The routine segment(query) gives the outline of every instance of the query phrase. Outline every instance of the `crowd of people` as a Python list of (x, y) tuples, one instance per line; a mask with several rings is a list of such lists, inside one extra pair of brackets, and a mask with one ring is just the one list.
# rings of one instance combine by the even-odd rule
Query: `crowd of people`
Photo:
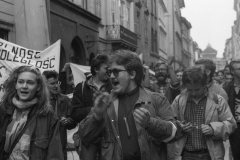
[(0, 104), (0, 160), (67, 160), (67, 153), (69, 149), (67, 145), (67, 130), (71, 130), (77, 126), (78, 130), (72, 137), (80, 160), (203, 160), (224, 160), (224, 157), (235, 160), (240, 160), (240, 130), (239, 126), (240, 118), (240, 60), (234, 60), (222, 70), (216, 72), (216, 66), (212, 60), (204, 59), (196, 61), (194, 66), (189, 68), (175, 71), (170, 63), (158, 62), (154, 67), (156, 82), (146, 87), (143, 82), (146, 77), (144, 66), (136, 53), (126, 50), (118, 50), (109, 55), (99, 54), (91, 61), (91, 76), (87, 76), (86, 80), (76, 85), (71, 99), (65, 95), (61, 93), (59, 75), (56, 71), (46, 71), (42, 73), (36, 68), (29, 66), (22, 66), (14, 69), (4, 84), (4, 95)]

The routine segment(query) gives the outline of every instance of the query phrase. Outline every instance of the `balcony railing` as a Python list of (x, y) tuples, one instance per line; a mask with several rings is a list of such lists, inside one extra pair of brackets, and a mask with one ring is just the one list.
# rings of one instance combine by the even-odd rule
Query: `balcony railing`
[(112, 40), (121, 40), (136, 46), (137, 44), (137, 34), (131, 31), (120, 25), (107, 25), (106, 28), (106, 35), (107, 39)]
[(107, 25), (106, 28), (106, 33), (107, 39), (113, 40), (120, 39), (120, 25)]

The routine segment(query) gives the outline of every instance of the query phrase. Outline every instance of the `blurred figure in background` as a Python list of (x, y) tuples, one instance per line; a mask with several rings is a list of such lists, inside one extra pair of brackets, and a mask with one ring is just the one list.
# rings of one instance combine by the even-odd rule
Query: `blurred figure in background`
[(60, 133), (62, 146), (64, 154), (64, 159), (67, 160), (67, 148), (66, 150), (67, 144), (67, 128), (73, 124), (73, 120), (69, 117), (71, 109), (71, 103), (70, 99), (66, 96), (60, 93), (60, 81), (58, 81), (58, 74), (56, 71), (52, 70), (47, 70), (43, 72), (43, 76), (45, 77), (49, 91), (50, 91), (50, 101), (54, 111), (55, 116), (58, 117), (58, 118), (60, 122)]
[(183, 70), (179, 70), (181, 69), (175, 71), (176, 75), (177, 78), (180, 83), (181, 87), (182, 85), (182, 80)]
[(222, 87), (225, 82), (224, 75), (224, 70), (220, 70), (218, 71), (217, 72), (217, 79), (216, 79), (218, 84)]
[[(99, 92), (110, 92), (112, 88), (112, 86), (109, 79), (108, 70), (108, 56), (106, 55), (98, 55), (92, 60), (91, 65), (91, 72), (92, 76), (87, 78), (86, 81), (79, 83), (74, 90), (72, 101), (72, 106), (73, 108), (71, 114), (71, 118), (75, 121), (75, 125), (80, 122), (86, 117), (93, 107), (95, 98), (94, 95)], [(99, 152), (98, 147), (99, 143), (97, 141), (96, 143), (86, 147), (83, 145), (81, 145), (81, 140), (79, 136), (79, 135), (81, 131), (80, 129), (75, 135), (74, 133), (75, 144), (78, 150), (79, 155), (80, 153), (81, 158), (89, 160), (96, 160), (97, 157)]]
[[(168, 98), (167, 99), (171, 104), (172, 102), (179, 93), (180, 95), (181, 87), (180, 82), (177, 78), (172, 66), (171, 65), (164, 62), (159, 62), (155, 65), (154, 69), (155, 73), (155, 76), (157, 80), (157, 84), (153, 86), (155, 92), (157, 92)], [(170, 78), (170, 83), (166, 80), (169, 78)]]
[(233, 76), (233, 80), (225, 86), (224, 90), (225, 89), (229, 97), (228, 103), (235, 119), (236, 119), (238, 128), (231, 134), (229, 138), (231, 146), (232, 151), (233, 159), (236, 160), (240, 159), (240, 154), (239, 150), (240, 146), (240, 91), (240, 60), (233, 60), (230, 64), (230, 69), (231, 73)]

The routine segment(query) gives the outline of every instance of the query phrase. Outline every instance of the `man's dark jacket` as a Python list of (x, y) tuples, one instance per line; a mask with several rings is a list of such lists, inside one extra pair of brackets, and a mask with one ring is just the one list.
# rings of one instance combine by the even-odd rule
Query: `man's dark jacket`
[[(62, 94), (58, 94), (53, 98), (51, 98), (51, 105), (54, 107), (55, 111), (57, 106), (57, 116), (59, 119), (60, 121), (61, 117), (69, 117), (71, 110), (71, 100), (66, 96)], [(72, 123), (65, 126), (64, 126), (60, 124), (60, 129), (59, 127), (60, 132), (61, 142), (63, 147), (64, 157), (65, 160), (67, 159), (67, 149), (66, 151), (67, 143), (67, 129), (72, 129), (72, 125), (73, 125)]]
[[(234, 160), (235, 159), (240, 159), (240, 154), (239, 150), (240, 146), (240, 125), (238, 120), (236, 120), (237, 122), (237, 128), (229, 137), (231, 148)], [(235, 118), (239, 115), (236, 115), (235, 100), (236, 94), (235, 92), (234, 81), (233, 81), (229, 83), (224, 87), (226, 88), (224, 88), (227, 94), (229, 99), (228, 98), (228, 103), (230, 107), (232, 113)]]
[[(74, 121), (78, 123), (86, 117), (90, 111), (93, 106), (93, 102), (94, 102), (93, 98), (94, 90), (96, 89), (94, 85), (92, 83), (92, 78), (91, 78), (85, 82), (80, 83), (75, 87), (72, 100), (72, 111), (70, 116)], [(112, 87), (110, 83), (110, 82), (106, 83), (101, 89), (101, 91), (106, 91), (110, 93)], [(85, 84), (84, 85), (84, 86), (81, 85)]]
[[(93, 81), (92, 76), (91, 78), (84, 82), (78, 84), (75, 89), (73, 94), (72, 105), (72, 111), (70, 117), (75, 121), (75, 125), (83, 120), (88, 114), (93, 106), (94, 100), (94, 92), (98, 89), (93, 85)], [(81, 146), (81, 150), (79, 150), (81, 158), (81, 159), (85, 160), (95, 160), (97, 155), (97, 148), (96, 146), (100, 144), (97, 141), (96, 144), (94, 144), (87, 148), (83, 145)], [(99, 89), (102, 91), (106, 91), (110, 93), (112, 86), (109, 80), (108, 82)], [(82, 142), (78, 142), (76, 143), (80, 143)], [(75, 145), (79, 145), (81, 144), (77, 144)]]

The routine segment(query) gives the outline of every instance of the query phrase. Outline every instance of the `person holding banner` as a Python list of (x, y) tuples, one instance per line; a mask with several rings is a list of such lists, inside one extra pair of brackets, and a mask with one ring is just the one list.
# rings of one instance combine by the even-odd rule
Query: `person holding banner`
[(22, 160), (28, 159), (29, 160), (51, 160), (55, 159), (62, 160), (64, 159), (63, 155), (59, 129), (59, 123), (52, 110), (50, 103), (48, 90), (40, 71), (34, 67), (26, 66), (21, 66), (13, 70), (13, 71), (4, 84), (4, 93), (0, 107), (0, 136), (0, 160), (16, 160), (14, 159)]

